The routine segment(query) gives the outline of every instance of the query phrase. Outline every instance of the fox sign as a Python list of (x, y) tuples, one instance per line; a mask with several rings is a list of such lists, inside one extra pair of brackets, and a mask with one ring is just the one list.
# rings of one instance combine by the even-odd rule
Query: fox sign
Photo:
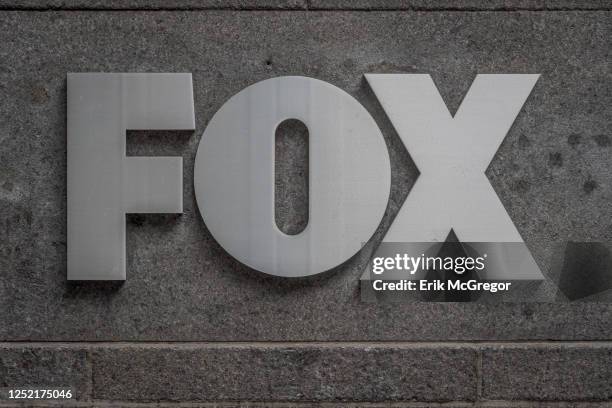
[[(262, 80), (233, 95), (213, 116), (203, 134), (195, 158), (194, 184), (197, 203), (207, 228), (224, 249), (237, 260), (260, 272), (286, 277), (310, 276), (333, 268), (356, 254), (378, 227), (387, 206), (391, 183), (390, 158), (381, 132), (369, 112), (348, 93), (324, 81), (306, 77), (288, 76)], [(195, 130), (195, 115), (191, 73), (68, 73), (67, 153), (68, 157), (68, 280), (124, 280), (126, 276), (126, 236), (125, 213), (179, 213), (183, 212), (182, 157), (126, 157), (126, 130)], [(383, 240), (390, 242), (442, 242), (452, 228), (461, 241), (484, 242), (524, 242), (484, 173), (538, 79), (538, 74), (478, 74), (455, 115), (451, 115), (429, 74), (368, 74), (364, 75), (421, 173)], [(286, 235), (276, 227), (274, 212), (274, 152), (276, 127), (286, 119), (297, 119), (305, 124), (309, 132), (309, 215), (307, 227), (297, 235)], [(443, 197), (454, 197), (451, 207)]]

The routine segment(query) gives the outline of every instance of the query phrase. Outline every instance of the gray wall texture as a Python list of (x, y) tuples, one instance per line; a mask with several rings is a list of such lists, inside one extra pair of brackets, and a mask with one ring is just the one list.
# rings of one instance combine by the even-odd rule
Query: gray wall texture
[[(452, 112), (457, 108), (476, 73), (539, 73), (543, 74), (486, 173), (545, 274), (551, 270), (555, 241), (606, 241), (605, 255), (612, 251), (612, 4), (608, 1), (469, 0), (464, 2), (416, 0), (177, 0), (169, 1), (1, 0), (0, 5), (0, 387), (72, 386), (78, 397), (66, 406), (235, 406), (239, 405), (278, 406), (360, 405), (367, 406), (608, 406), (612, 401), (612, 303), (517, 303), (492, 305), (447, 303), (373, 304), (360, 301), (358, 280), (370, 253), (367, 248), (337, 269), (308, 279), (276, 279), (241, 266), (216, 243), (201, 220), (193, 193), (193, 166), (197, 145), (207, 122), (227, 99), (248, 85), (278, 75), (305, 75), (325, 80), (351, 93), (369, 110), (383, 131), (392, 159), (392, 192), (387, 214), (368, 248), (378, 243), (419, 174), (363, 77), (363, 73), (431, 73)], [(197, 130), (193, 133), (132, 132), (127, 136), (129, 155), (176, 155), (184, 157), (184, 215), (131, 215), (127, 217), (128, 280), (123, 284), (66, 282), (66, 72), (193, 72)], [(279, 147), (283, 160), (279, 180), (281, 202), (276, 210), (285, 230), (301, 229), (304, 211), (297, 203), (304, 201), (303, 140), (291, 138)]]

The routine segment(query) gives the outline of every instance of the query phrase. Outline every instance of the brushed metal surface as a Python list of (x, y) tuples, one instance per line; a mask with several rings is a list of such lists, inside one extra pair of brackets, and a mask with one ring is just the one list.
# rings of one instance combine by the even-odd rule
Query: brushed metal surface
[(68, 280), (122, 280), (126, 278), (125, 213), (179, 213), (183, 212), (182, 187), (182, 157), (126, 157), (126, 130), (195, 130), (195, 120), (191, 74), (77, 73), (68, 73), (67, 149), (68, 163), (67, 207)]
[[(248, 87), (229, 99), (212, 118), (202, 137), (196, 158), (194, 180), (196, 197), (204, 222), (216, 240), (235, 258), (254, 269), (273, 275), (289, 277), (308, 276), (331, 269), (350, 258), (368, 241), (380, 223), (388, 201), (390, 189), (390, 165), (388, 152), (380, 130), (366, 109), (350, 95), (329, 83), (306, 77), (289, 76), (264, 80)], [(276, 227), (274, 212), (274, 163), (275, 129), (285, 119), (299, 119), (309, 128), (309, 221), (305, 229), (297, 235), (286, 235)]]
[[(454, 116), (450, 112), (429, 74), (365, 74), (367, 79), (397, 132), (420, 171), (418, 178), (384, 238), (385, 242), (411, 243), (426, 242), (444, 242), (452, 228), (461, 242), (508, 243), (524, 243), (522, 238), (486, 176), (485, 171), (539, 78), (538, 74), (478, 74)], [(491, 268), (495, 278), (542, 279), (542, 274), (526, 247), (521, 252), (522, 268)], [(507, 254), (499, 254), (495, 259), (512, 258)]]

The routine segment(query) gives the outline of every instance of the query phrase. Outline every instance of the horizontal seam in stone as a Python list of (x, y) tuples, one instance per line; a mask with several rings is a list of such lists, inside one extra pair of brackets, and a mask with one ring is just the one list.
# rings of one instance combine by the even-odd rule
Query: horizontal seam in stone
[(486, 348), (508, 349), (535, 348), (603, 348), (612, 347), (612, 341), (505, 341), (431, 342), (381, 341), (297, 341), (293, 342), (289, 341), (276, 342), (272, 341), (187, 341), (43, 341), (0, 341), (0, 348), (13, 348), (26, 347), (49, 348), (59, 347), (64, 348), (132, 348), (136, 347), (149, 348), (181, 348), (185, 349), (194, 348), (275, 348), (308, 347), (331, 348), (341, 347), (370, 348), (374, 347), (383, 348), (403, 348), (407, 349), (432, 348), (463, 348), (476, 350)]
[[(90, 401), (49, 401), (37, 406), (48, 406), (89, 407), (92, 403), (97, 407), (110, 406), (135, 407), (133, 408), (163, 405), (177, 407), (209, 407), (222, 408), (225, 404), (235, 408), (235, 404), (254, 404), (254, 406), (271, 407), (287, 407), (287, 403), (297, 407), (301, 406), (310, 407), (314, 404), (318, 407), (334, 407), (338, 406), (347, 407), (379, 407), (383, 406), (402, 407), (423, 407), (425, 403), (430, 407), (522, 407), (536, 403), (540, 404), (545, 403), (549, 407), (567, 407), (567, 403), (576, 404), (585, 404), (606, 403), (612, 400), (595, 400), (591, 399), (575, 400), (493, 400), (468, 401), (464, 400), (438, 401), (399, 401), (395, 400), (385, 401), (324, 401), (320, 400), (306, 401), (291, 401), (277, 400), (273, 401), (261, 400), (230, 400), (208, 401), (186, 401), (182, 402), (167, 400), (138, 401), (130, 400), (114, 400), (97, 399)], [(13, 407), (16, 405), (0, 400), (0, 407), (8, 406)]]
[(297, 11), (356, 12), (405, 12), (409, 11), (416, 12), (520, 12), (524, 11), (529, 12), (602, 12), (612, 11), (612, 7), (599, 7), (595, 8), (581, 7), (560, 7), (540, 8), (536, 7), (492, 8), (470, 8), (450, 7), (446, 8), (442, 7), (437, 8), (417, 7), (391, 8), (378, 7), (370, 8), (346, 8), (312, 7), (279, 7), (275, 8), (269, 7), (194, 7), (186, 8), (176, 7), (136, 8), (72, 7), (29, 7), (7, 6), (0, 6), (0, 11), (29, 11), (34, 12), (57, 11), (73, 11), (88, 12), (92, 11), (109, 12), (119, 12), (123, 11), (134, 12), (140, 11), (144, 12), (163, 11), (173, 12), (182, 11), (274, 11)]

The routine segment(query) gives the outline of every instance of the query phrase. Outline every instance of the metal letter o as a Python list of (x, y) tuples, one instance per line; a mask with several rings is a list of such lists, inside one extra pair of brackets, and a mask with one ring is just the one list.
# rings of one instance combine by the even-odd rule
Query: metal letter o
[[(230, 98), (213, 117), (204, 132), (196, 155), (194, 181), (196, 199), (206, 226), (217, 241), (228, 253), (251, 268), (276, 276), (295, 277), (314, 275), (339, 265), (358, 252), (376, 230), (386, 209), (390, 191), (390, 165), (388, 152), (382, 134), (372, 117), (360, 103), (344, 91), (326, 82), (306, 77), (290, 76), (264, 80), (248, 87)], [(276, 227), (274, 212), (274, 173), (275, 129), (285, 119), (301, 120), (309, 129), (309, 221), (307, 227), (298, 235), (286, 235)]]

